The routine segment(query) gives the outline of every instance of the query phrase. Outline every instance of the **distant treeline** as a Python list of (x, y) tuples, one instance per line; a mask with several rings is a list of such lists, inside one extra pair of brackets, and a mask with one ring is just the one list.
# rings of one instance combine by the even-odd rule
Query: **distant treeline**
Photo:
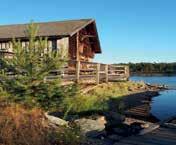
[(148, 74), (176, 74), (176, 63), (129, 63), (130, 71), (131, 73), (138, 74), (143, 74), (141, 73)]
[(176, 62), (172, 63), (129, 63), (128, 66), (129, 64), (131, 74), (142, 74), (140, 75), (145, 74), (143, 75), (147, 74), (145, 75), (150, 74), (148, 75), (153, 74), (167, 74), (169, 75), (176, 74)]

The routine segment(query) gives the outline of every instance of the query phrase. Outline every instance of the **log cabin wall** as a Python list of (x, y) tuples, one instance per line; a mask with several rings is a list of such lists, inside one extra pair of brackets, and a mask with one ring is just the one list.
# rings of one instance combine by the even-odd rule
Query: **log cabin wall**
[(79, 60), (84, 61), (92, 61), (92, 60), (94, 57), (94, 52), (92, 47), (91, 42), (89, 37), (87, 37), (85, 36), (92, 35), (85, 27), (84, 29), (82, 29), (79, 33), (79, 49), (78, 47), (79, 51)]
[(78, 59), (77, 58), (76, 54), (77, 52), (77, 44), (76, 40), (77, 34), (72, 35), (74, 36), (69, 37), (69, 59), (74, 60)]
[[(63, 37), (65, 38), (49, 38), (47, 44), (48, 42), (47, 47), (45, 50), (47, 54), (47, 51), (58, 50), (58, 51), (62, 51), (62, 55), (63, 57), (68, 56), (68, 48), (69, 46), (68, 37)], [(3, 41), (1, 42), (0, 43), (0, 51), (3, 52), (5, 51), (6, 53), (9, 52), (9, 53), (13, 52), (13, 50), (12, 41)], [(21, 40), (21, 45), (23, 49), (24, 47), (24, 49), (28, 47), (29, 45), (29, 41), (27, 40)], [(37, 46), (37, 43), (36, 44)]]
[(93, 34), (90, 32), (85, 28), (84, 28), (77, 33), (69, 38), (69, 58), (73, 60), (86, 61), (92, 61), (92, 60), (94, 57), (95, 51), (94, 53), (93, 48), (89, 37), (86, 37), (84, 36), (91, 35)]
[(96, 38), (96, 33), (94, 29), (93, 24), (91, 24), (83, 28), (75, 34), (73, 36), (69, 37), (69, 58), (73, 60), (86, 61), (92, 61), (92, 58), (93, 60), (95, 54), (94, 47), (95, 47), (93, 43)]

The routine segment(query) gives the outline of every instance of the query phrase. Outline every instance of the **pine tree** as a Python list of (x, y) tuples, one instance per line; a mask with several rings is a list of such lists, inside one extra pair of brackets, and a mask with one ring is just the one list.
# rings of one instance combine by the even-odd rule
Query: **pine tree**
[[(59, 100), (58, 97), (62, 96), (63, 94), (60, 87), (59, 79), (52, 81), (45, 81), (46, 78), (53, 69), (61, 70), (65, 64), (67, 58), (63, 58), (61, 51), (54, 50), (52, 51), (48, 49), (47, 38), (41, 38), (36, 37), (38, 32), (38, 27), (34, 22), (28, 25), (26, 33), (28, 37), (29, 41), (28, 46), (22, 47), (21, 40), (13, 39), (12, 43), (14, 55), (12, 58), (7, 58), (3, 60), (5, 65), (3, 65), (3, 69), (1, 72), (1, 77), (0, 84), (3, 91), (7, 92), (9, 98), (16, 102), (24, 102), (31, 105), (38, 105), (43, 107), (47, 109), (47, 108), (52, 106), (56, 106)], [(15, 74), (13, 78), (8, 76), (7, 73), (10, 69)]]

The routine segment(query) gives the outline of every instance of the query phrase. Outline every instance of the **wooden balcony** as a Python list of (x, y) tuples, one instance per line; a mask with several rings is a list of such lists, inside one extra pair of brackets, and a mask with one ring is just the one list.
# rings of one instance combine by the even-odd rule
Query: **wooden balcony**
[[(93, 62), (81, 61), (69, 60), (71, 61), (68, 61), (67, 65), (60, 70), (55, 70), (51, 71), (50, 75), (45, 78), (46, 81), (50, 81), (54, 79), (59, 78), (65, 83), (92, 83), (96, 84), (103, 83), (118, 81), (126, 81), (128, 80), (130, 76), (129, 71), (129, 66), (125, 65), (116, 65), (97, 63)], [(1, 57), (12, 57), (14, 53), (10, 53), (5, 51), (2, 52), (1, 50)], [(12, 72), (9, 72), (9, 76), (14, 76), (16, 75)], [(9, 53), (8, 54), (8, 55), (5, 54)]]
[(71, 60), (66, 67), (61, 70), (57, 71), (57, 70), (52, 71), (52, 75), (46, 78), (49, 79), (53, 79), (57, 77), (61, 77), (61, 78), (64, 82), (68, 82), (85, 83), (95, 83), (97, 84), (106, 82), (122, 81), (126, 81), (128, 80), (130, 75), (129, 72), (129, 67), (126, 65), (118, 65), (104, 64), (92, 62), (77, 61)]

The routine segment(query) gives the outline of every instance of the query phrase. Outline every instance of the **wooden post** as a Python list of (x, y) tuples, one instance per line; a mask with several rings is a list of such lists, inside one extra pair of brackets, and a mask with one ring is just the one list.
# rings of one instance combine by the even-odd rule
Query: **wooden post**
[(79, 83), (80, 77), (80, 61), (76, 61), (76, 83)]
[(105, 82), (108, 83), (108, 65), (106, 63), (105, 68)]
[(79, 61), (79, 32), (77, 32), (76, 37), (76, 60)]
[(100, 72), (99, 74), (100, 70), (100, 65), (101, 64), (97, 63), (96, 68), (96, 84), (99, 84), (100, 82)]
[(130, 77), (130, 70), (129, 66), (127, 66), (127, 69), (128, 81)]
[(126, 80), (129, 80), (130, 75), (129, 72), (129, 66), (125, 66), (125, 72)]

